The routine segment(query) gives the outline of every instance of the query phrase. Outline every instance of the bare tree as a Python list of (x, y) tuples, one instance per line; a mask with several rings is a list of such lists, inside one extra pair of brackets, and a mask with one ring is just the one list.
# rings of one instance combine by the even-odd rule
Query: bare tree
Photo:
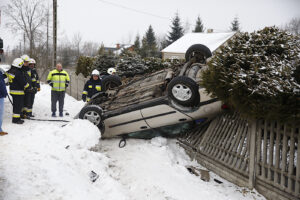
[(285, 25), (285, 30), (286, 30), (296, 35), (300, 35), (300, 18), (294, 18), (292, 19), (291, 20), (291, 21)]
[(36, 39), (40, 36), (42, 31), (42, 27), (46, 19), (46, 15), (47, 11), (46, 6), (44, 6), (44, 0), (11, 0), (6, 9), (5, 12), (9, 19), (6, 25), (11, 30), (15, 33), (19, 33), (23, 34), (24, 33), (29, 42), (29, 55), (32, 56), (35, 54), (35, 43)]
[(93, 42), (89, 41), (91, 42), (84, 42), (82, 49), (82, 54), (86, 56), (96, 56), (100, 45), (97, 43)]
[(80, 49), (82, 40), (82, 36), (80, 32), (78, 32), (74, 34), (72, 39), (72, 43), (74, 47), (75, 50), (76, 48), (77, 59), (80, 55)]

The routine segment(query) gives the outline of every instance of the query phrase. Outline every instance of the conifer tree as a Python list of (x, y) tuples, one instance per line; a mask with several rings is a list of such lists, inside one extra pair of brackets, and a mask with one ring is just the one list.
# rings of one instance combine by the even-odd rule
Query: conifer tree
[(204, 27), (201, 19), (198, 15), (198, 17), (196, 21), (196, 25), (194, 30), (192, 31), (195, 32), (204, 32)]
[(140, 38), (139, 34), (137, 34), (134, 42), (134, 51), (139, 54), (141, 46), (140, 43)]
[(169, 32), (168, 39), (168, 43), (171, 44), (178, 39), (184, 35), (184, 30), (181, 24), (180, 17), (179, 19), (179, 14), (177, 13), (176, 12), (175, 16), (172, 21), (171, 32)]
[(105, 54), (104, 44), (102, 43), (99, 49), (98, 50), (98, 55), (102, 55)]
[(231, 31), (240, 31), (240, 24), (238, 18), (239, 17), (235, 17), (233, 21), (231, 23), (231, 29), (230, 27)]
[(155, 35), (152, 26), (150, 25), (143, 38), (142, 43), (141, 53), (142, 57), (149, 57), (157, 55), (157, 45)]

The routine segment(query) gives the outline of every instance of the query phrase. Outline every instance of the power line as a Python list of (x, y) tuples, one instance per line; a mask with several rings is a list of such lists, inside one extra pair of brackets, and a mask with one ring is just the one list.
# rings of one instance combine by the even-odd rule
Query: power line
[(103, 3), (109, 4), (114, 6), (117, 7), (132, 11), (146, 15), (147, 15), (158, 18), (165, 20), (169, 20), (167, 21), (171, 20), (167, 17), (161, 16), (147, 12), (140, 10), (139, 10), (125, 6), (124, 6), (120, 4), (113, 3), (105, 0), (97, 0)]

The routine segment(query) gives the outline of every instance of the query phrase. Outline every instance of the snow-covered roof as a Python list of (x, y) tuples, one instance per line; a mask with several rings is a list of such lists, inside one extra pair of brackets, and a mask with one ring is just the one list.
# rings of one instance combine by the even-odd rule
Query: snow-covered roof
[(206, 46), (213, 52), (220, 46), (234, 35), (237, 32), (229, 32), (225, 33), (189, 33), (185, 35), (164, 49), (160, 52), (180, 53), (185, 53), (186, 51), (191, 45), (196, 44), (202, 44)]

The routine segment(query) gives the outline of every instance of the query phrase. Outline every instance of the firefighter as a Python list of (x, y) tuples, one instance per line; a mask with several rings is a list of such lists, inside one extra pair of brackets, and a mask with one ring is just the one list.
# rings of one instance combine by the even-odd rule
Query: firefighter
[(29, 83), (29, 88), (31, 89), (27, 89), (25, 92), (24, 99), (24, 106), (22, 110), (21, 118), (30, 118), (32, 112), (31, 107), (31, 103), (33, 95), (35, 92), (32, 86), (32, 72), (30, 68), (29, 67), (29, 63), (30, 59), (28, 55), (24, 55), (20, 57), (22, 58), (24, 63), (22, 67), (23, 75), (27, 83)]
[(68, 73), (64, 70), (62, 68), (61, 62), (56, 65), (56, 69), (53, 70), (49, 72), (47, 79), (48, 84), (52, 87), (51, 94), (51, 105), (52, 117), (56, 117), (56, 108), (57, 100), (59, 103), (59, 116), (62, 117), (63, 117), (63, 112), (64, 100), (66, 88), (67, 88), (70, 81), (70, 79)]
[(32, 58), (30, 58), (29, 63), (29, 67), (31, 71), (31, 76), (33, 91), (35, 91), (31, 93), (31, 98), (27, 108), (27, 115), (30, 117), (34, 117), (34, 115), (32, 113), (33, 104), (34, 104), (35, 95), (39, 90), (40, 92), (40, 86), (39, 77), (36, 70), (35, 65), (36, 65), (36, 61)]
[(84, 87), (84, 90), (82, 94), (82, 99), (85, 103), (85, 101), (89, 102), (91, 97), (95, 94), (99, 92), (101, 92), (102, 87), (101, 78), (100, 80), (100, 75), (99, 71), (95, 69), (94, 71), (93, 69), (90, 80), (87, 81)]
[(23, 122), (25, 121), (20, 118), (21, 117), (21, 113), (24, 103), (24, 98), (25, 92), (23, 91), (30, 89), (29, 83), (27, 83), (25, 79), (21, 69), (24, 63), (22, 58), (16, 58), (13, 62), (10, 69), (7, 74), (9, 79), (10, 91), (13, 101), (13, 110), (12, 123), (21, 124), (25, 123)]

